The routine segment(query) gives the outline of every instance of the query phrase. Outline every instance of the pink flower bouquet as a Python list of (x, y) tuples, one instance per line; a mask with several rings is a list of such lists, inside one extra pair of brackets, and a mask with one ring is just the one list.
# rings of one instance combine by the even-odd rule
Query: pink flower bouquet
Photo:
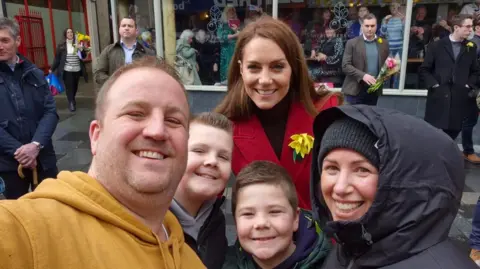
[(394, 58), (390, 57), (387, 58), (384, 64), (381, 69), (379, 74), (376, 79), (376, 83), (372, 84), (368, 89), (367, 92), (369, 93), (373, 93), (377, 91), (382, 86), (384, 82), (392, 76), (400, 72), (400, 65), (401, 61), (398, 52)]

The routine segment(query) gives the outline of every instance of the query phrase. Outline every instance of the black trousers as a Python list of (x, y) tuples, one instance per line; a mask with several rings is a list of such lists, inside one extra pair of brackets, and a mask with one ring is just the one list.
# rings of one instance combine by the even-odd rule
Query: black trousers
[(453, 139), (451, 140), (455, 140), (461, 131), (462, 130), (456, 130), (444, 129), (443, 131)]
[[(0, 177), (4, 180), (5, 186), (5, 190), (4, 195), (6, 199), (17, 199), (27, 193), (28, 193), (30, 186), (34, 189), (33, 182), (33, 174), (32, 170), (28, 169), (24, 169), (23, 172), (25, 176), (22, 180), (16, 171), (8, 172), (0, 172)], [(39, 165), (37, 166), (38, 180), (39, 183), (47, 178), (56, 178), (58, 173), (58, 169), (56, 167), (48, 170), (43, 170)]]
[(81, 72), (74, 72), (64, 71), (63, 74), (63, 78), (66, 89), (65, 89), (67, 97), (68, 102), (71, 103), (75, 103), (75, 97), (77, 93), (79, 81), (80, 76)]

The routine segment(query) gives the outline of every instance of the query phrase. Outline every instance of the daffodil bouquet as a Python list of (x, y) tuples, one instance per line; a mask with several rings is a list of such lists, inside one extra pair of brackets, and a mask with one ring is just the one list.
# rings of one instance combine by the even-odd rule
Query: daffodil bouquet
[(90, 37), (87, 35), (83, 34), (79, 32), (76, 32), (76, 41), (77, 45), (75, 46), (75, 50), (76, 48), (78, 54), (80, 54), (80, 51), (83, 51), (87, 53), (87, 54), (90, 53), (91, 50), (88, 44), (90, 41)]
[(379, 74), (376, 79), (376, 83), (372, 84), (368, 89), (367, 92), (369, 93), (373, 93), (377, 91), (382, 86), (384, 82), (392, 76), (400, 72), (400, 66), (401, 62), (399, 54), (397, 53), (395, 57), (388, 57), (385, 62), (381, 69)]

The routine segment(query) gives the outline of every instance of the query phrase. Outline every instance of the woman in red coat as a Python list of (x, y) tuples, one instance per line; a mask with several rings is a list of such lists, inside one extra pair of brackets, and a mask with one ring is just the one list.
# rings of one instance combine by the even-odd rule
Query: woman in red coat
[(342, 102), (342, 96), (325, 91), (317, 93), (309, 76), (303, 50), (292, 30), (283, 22), (264, 16), (244, 28), (238, 37), (235, 52), (230, 64), (228, 80), (228, 90), (226, 96), (215, 110), (220, 113), (225, 115), (234, 122), (234, 150), (232, 158), (232, 169), (235, 175), (244, 167), (254, 160), (267, 160), (277, 163), (287, 169), (294, 181), (299, 199), (299, 206), (306, 209), (311, 209), (309, 191), (311, 155), (308, 148), (300, 148), (294, 149), (295, 144), (300, 145), (302, 141), (293, 142), (292, 136), (297, 139), (301, 137), (305, 140), (312, 139), (312, 126), (314, 118), (319, 111)]

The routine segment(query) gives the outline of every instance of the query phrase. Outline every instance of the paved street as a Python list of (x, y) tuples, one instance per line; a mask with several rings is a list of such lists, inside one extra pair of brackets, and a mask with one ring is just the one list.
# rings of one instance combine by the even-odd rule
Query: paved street
[[(76, 170), (87, 171), (91, 160), (88, 132), (89, 123), (93, 117), (93, 95), (91, 91), (81, 90), (77, 102), (78, 110), (74, 113), (70, 113), (67, 108), (67, 104), (64, 96), (57, 97), (57, 102), (58, 112), (61, 119), (53, 138), (58, 160), (58, 166), (60, 170)], [(467, 174), (466, 185), (462, 200), (462, 206), (449, 235), (465, 250), (466, 256), (469, 250), (467, 238), (471, 230), (471, 223), (474, 209), (477, 200), (480, 194), (480, 167), (475, 167), (467, 163)], [(231, 215), (230, 196), (231, 198), (231, 187), (226, 190), (227, 200), (225, 204), (225, 210), (227, 217), (227, 230), (230, 243), (235, 239), (234, 225)], [(83, 85), (82, 89), (89, 88), (89, 85)], [(480, 148), (477, 148), (477, 152), (480, 152)]]

